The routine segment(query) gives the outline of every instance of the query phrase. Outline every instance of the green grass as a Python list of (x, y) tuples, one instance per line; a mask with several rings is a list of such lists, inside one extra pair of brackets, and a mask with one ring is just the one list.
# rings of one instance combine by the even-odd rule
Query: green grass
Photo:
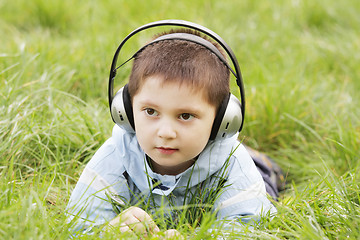
[[(359, 171), (360, 149), (360, 67), (360, 4), (357, 0), (337, 1), (333, 0), (279, 1), (143, 1), (44, 1), (0, 0), (0, 223), (0, 239), (67, 239), (69, 234), (63, 213), (70, 194), (84, 166), (98, 148), (111, 134), (112, 124), (107, 105), (107, 77), (114, 52), (121, 39), (135, 28), (151, 21), (174, 18), (192, 21), (208, 27), (221, 35), (235, 51), (242, 70), (246, 88), (247, 110), (244, 129), (241, 136), (248, 145), (265, 152), (277, 160), (287, 175), (288, 187), (277, 204), (279, 214), (254, 230), (230, 235), (235, 238), (280, 239), (360, 239), (360, 180)], [(196, 234), (187, 228), (179, 230), (193, 238), (212, 238), (208, 230), (212, 220), (206, 220)], [(146, 41), (151, 33), (146, 33), (128, 45), (125, 52), (129, 54)], [(116, 80), (117, 87), (125, 82), (129, 67), (125, 67)], [(96, 236), (83, 237), (90, 239)]]

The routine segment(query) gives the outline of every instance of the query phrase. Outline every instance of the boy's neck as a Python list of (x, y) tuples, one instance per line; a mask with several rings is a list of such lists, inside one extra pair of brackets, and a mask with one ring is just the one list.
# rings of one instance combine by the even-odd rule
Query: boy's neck
[(195, 159), (192, 159), (176, 166), (162, 166), (158, 164), (154, 161), (148, 156), (146, 154), (146, 157), (147, 161), (153, 172), (163, 175), (170, 175), (174, 176), (179, 174), (183, 172), (193, 165), (195, 163)]

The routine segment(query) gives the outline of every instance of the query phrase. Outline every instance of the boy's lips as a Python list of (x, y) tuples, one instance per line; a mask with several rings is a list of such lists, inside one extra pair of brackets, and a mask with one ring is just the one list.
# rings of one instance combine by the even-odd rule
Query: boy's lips
[(156, 147), (157, 150), (161, 153), (166, 155), (170, 155), (176, 152), (177, 151), (179, 150), (175, 148), (165, 147)]

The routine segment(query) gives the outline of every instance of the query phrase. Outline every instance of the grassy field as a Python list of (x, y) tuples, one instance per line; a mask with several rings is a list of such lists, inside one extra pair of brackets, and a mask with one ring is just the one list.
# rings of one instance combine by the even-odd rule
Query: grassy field
[[(110, 135), (113, 124), (107, 106), (107, 79), (112, 57), (120, 41), (133, 29), (148, 22), (165, 19), (183, 19), (201, 24), (215, 31), (225, 39), (237, 55), (243, 74), (246, 89), (247, 109), (244, 129), (240, 135), (247, 144), (270, 155), (279, 163), (286, 173), (288, 185), (277, 205), (279, 213), (271, 222), (266, 222), (254, 230), (238, 234), (230, 233), (230, 238), (259, 239), (360, 239), (360, 149), (360, 16), (360, 1), (353, 0), (234, 1), (226, 0), (172, 1), (118, 0), (90, 1), (0, 0), (0, 230), (0, 239), (66, 239), (70, 236), (63, 213), (71, 192), (85, 165), (94, 153)], [(195, 239), (212, 238), (207, 230), (209, 223), (204, 223), (196, 233), (189, 229), (180, 228), (183, 234)], [(130, 53), (143, 44), (152, 33), (148, 32), (130, 43), (125, 52)], [(124, 84), (129, 70), (127, 65), (116, 79), (117, 86)], [(91, 240), (97, 236), (83, 237)]]

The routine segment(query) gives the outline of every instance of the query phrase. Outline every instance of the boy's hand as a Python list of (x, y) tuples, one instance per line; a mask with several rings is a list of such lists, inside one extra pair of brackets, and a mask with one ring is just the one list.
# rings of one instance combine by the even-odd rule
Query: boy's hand
[(119, 215), (109, 222), (109, 227), (118, 228), (122, 232), (126, 232), (130, 231), (137, 235), (146, 235), (147, 237), (148, 233), (153, 234), (159, 232), (160, 230), (156, 224), (150, 216), (145, 211), (138, 207), (133, 207), (133, 206), (120, 213)]
[(170, 230), (166, 230), (164, 233), (165, 235), (164, 239), (177, 239), (182, 240), (185, 238), (175, 229), (168, 229)]

